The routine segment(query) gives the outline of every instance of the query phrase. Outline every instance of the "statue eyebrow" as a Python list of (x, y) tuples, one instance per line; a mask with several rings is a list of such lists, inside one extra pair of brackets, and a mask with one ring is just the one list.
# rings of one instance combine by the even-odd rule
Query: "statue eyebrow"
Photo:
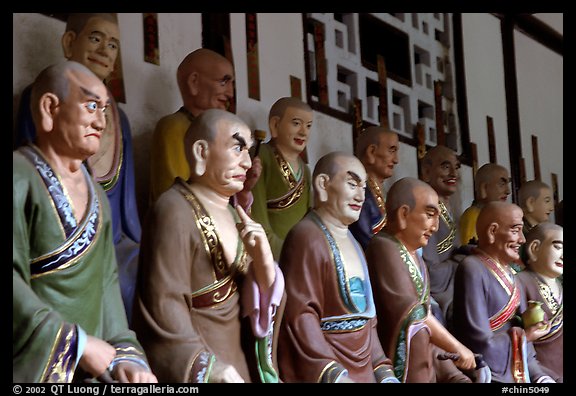
[[(80, 87), (80, 88), (84, 95), (85, 95), (96, 100), (97, 101), (101, 101), (101, 97), (95, 93), (90, 90), (83, 87)], [(112, 102), (111, 101), (109, 98), (106, 103), (106, 105), (108, 105)]]
[(347, 174), (351, 177), (357, 182), (360, 183), (361, 181), (361, 177), (354, 172), (350, 171), (347, 171)]
[(247, 146), (246, 141), (242, 136), (240, 136), (238, 132), (234, 133), (231, 137), (238, 141), (239, 144), (241, 149), (242, 149)]

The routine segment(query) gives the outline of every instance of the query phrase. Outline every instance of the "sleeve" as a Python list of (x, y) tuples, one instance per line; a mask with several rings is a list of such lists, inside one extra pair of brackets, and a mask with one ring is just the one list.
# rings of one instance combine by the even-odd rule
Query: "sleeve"
[(145, 349), (153, 371), (161, 381), (172, 382), (202, 382), (208, 378), (214, 359), (214, 355), (191, 319), (191, 308), (186, 297), (191, 295), (191, 282), (195, 275), (194, 265), (197, 261), (198, 254), (205, 249), (201, 245), (200, 237), (193, 233), (198, 230), (190, 225), (192, 219), (181, 215), (190, 209), (180, 205), (188, 205), (184, 200), (176, 201), (171, 194), (165, 194), (153, 206), (146, 221), (141, 246), (140, 262), (133, 319), (132, 324)]
[(60, 314), (51, 306), (45, 303), (32, 289), (30, 267), (30, 246), (32, 242), (27, 230), (31, 227), (26, 213), (38, 212), (33, 199), (27, 192), (29, 187), (24, 177), (18, 176), (15, 170), (14, 175), (16, 181), (13, 185), (13, 367), (13, 382), (24, 382), (71, 381), (75, 370), (78, 354), (78, 334), (75, 324), (65, 322)]
[(491, 292), (490, 284), (491, 276), (482, 264), (473, 256), (469, 256), (459, 265), (455, 275), (453, 309), (454, 327), (454, 333), (458, 340), (468, 347), (472, 352), (482, 354), (486, 362), (490, 362), (490, 368), (494, 376), (504, 376), (509, 370), (509, 365), (511, 361), (511, 340), (507, 332), (493, 332), (490, 328), (490, 318), (488, 307), (487, 295)]
[(326, 340), (321, 329), (321, 321), (325, 299), (322, 286), (325, 282), (326, 265), (330, 261), (328, 250), (318, 243), (322, 237), (310, 226), (304, 228), (300, 222), (289, 233), (285, 241), (280, 260), (280, 266), (285, 276), (287, 300), (279, 337), (279, 347), (278, 354), (280, 373), (284, 381), (313, 382), (335, 382), (347, 372), (339, 362), (330, 345)]
[(372, 321), (371, 337), (372, 351), (370, 355), (374, 357), (373, 362), (373, 369), (376, 382), (380, 383), (399, 382), (394, 373), (391, 360), (385, 355), (378, 337), (377, 330), (377, 320), (375, 317)]
[(272, 320), (275, 314), (276, 310), (280, 305), (284, 291), (284, 278), (281, 269), (276, 264), (275, 268), (276, 272), (275, 280), (271, 287), (264, 293), (260, 291), (251, 268), (248, 272), (242, 288), (242, 302), (243, 316), (248, 316), (250, 319), (251, 327), (255, 336), (259, 338), (265, 337), (270, 331), (272, 324)]
[[(428, 353), (410, 353), (415, 342), (419, 345), (426, 345), (429, 337), (425, 321), (428, 311), (426, 304), (421, 302), (416, 293), (408, 271), (401, 257), (395, 242), (376, 234), (371, 240), (366, 251), (366, 255), (378, 319), (378, 334), (384, 350), (388, 356), (394, 357), (393, 365), (396, 377), (403, 380), (408, 372), (408, 361), (411, 367), (427, 367), (425, 362), (428, 357)], [(429, 378), (428, 374), (422, 372), (422, 377)]]
[(102, 261), (105, 273), (103, 280), (102, 291), (103, 302), (102, 325), (103, 339), (115, 347), (116, 351), (116, 356), (112, 362), (112, 366), (121, 361), (131, 361), (149, 369), (148, 363), (143, 349), (137, 338), (135, 332), (129, 329), (125, 310), (121, 294), (118, 273), (118, 267), (114, 248), (112, 222), (110, 216), (110, 207), (103, 190), (97, 186), (100, 193), (100, 199), (104, 206), (103, 212), (105, 217), (104, 231), (102, 237), (106, 239), (105, 244), (107, 248), (105, 250), (105, 256)]
[(135, 178), (131, 131), (129, 122), (125, 113), (120, 107), (118, 107), (123, 143), (123, 157), (124, 175), (122, 183), (122, 211), (121, 215), (122, 223), (122, 229), (128, 237), (137, 243), (140, 243), (141, 233), (141, 227), (136, 199), (135, 182)]

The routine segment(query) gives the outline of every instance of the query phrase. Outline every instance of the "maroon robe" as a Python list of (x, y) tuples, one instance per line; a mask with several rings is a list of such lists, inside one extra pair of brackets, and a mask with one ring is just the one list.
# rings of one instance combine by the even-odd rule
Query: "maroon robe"
[[(376, 319), (369, 277), (365, 266), (364, 292), (366, 299), (366, 309), (359, 309), (351, 297), (349, 280), (345, 274), (337, 246), (315, 213), (311, 212), (291, 229), (284, 243), (280, 259), (280, 266), (285, 277), (287, 301), (279, 336), (278, 360), (281, 379), (287, 382), (335, 382), (346, 370), (350, 378), (357, 382), (379, 382), (385, 377), (393, 377), (389, 359), (385, 356), (376, 333)], [(364, 261), (362, 249), (349, 233), (355, 244), (360, 258)]]

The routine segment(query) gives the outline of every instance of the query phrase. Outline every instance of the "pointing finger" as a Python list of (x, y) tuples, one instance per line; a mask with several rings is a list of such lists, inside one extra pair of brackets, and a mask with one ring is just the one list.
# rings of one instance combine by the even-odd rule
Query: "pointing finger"
[(249, 217), (241, 206), (242, 205), (236, 205), (236, 210), (239, 216), (242, 223), (245, 224), (252, 222), (252, 219)]

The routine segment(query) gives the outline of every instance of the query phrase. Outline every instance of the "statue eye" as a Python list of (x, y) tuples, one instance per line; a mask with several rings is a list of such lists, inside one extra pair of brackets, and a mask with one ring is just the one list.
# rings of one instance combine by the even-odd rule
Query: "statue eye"
[(98, 104), (94, 101), (89, 101), (86, 105), (87, 109), (91, 112), (95, 112), (98, 108)]

